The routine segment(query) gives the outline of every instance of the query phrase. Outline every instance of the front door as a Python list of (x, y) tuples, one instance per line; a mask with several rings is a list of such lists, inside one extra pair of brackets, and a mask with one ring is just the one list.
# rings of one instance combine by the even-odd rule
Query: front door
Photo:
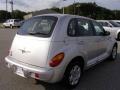
[(99, 56), (105, 54), (107, 50), (107, 45), (109, 38), (109, 36), (105, 36), (105, 31), (101, 25), (98, 25), (100, 24), (94, 21), (91, 23), (93, 23), (93, 27), (95, 31), (95, 36), (98, 49), (97, 53), (98, 53)]

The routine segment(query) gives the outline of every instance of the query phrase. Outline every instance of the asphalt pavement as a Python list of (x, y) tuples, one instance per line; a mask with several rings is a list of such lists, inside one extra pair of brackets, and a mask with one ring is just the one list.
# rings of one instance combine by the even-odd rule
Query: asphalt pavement
[[(39, 84), (36, 84), (34, 79), (29, 79), (23, 78), (19, 76), (18, 76), (13, 73), (7, 68), (4, 60), (5, 56), (7, 56), (9, 52), (9, 49), (11, 45), (13, 39), (17, 31), (17, 29), (0, 29), (0, 90), (71, 90), (64, 87), (61, 83), (51, 84), (46, 83), (42, 82), (39, 82)], [(118, 56), (116, 61), (112, 61), (106, 60), (101, 63), (100, 63), (93, 67), (85, 71), (81, 79), (80, 84), (73, 90), (120, 90), (120, 45), (119, 43), (118, 52)]]

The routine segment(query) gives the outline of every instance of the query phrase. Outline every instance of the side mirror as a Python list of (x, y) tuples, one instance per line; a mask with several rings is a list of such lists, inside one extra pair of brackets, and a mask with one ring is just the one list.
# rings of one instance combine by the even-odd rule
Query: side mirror
[(107, 36), (111, 35), (110, 34), (110, 32), (109, 31), (105, 31), (104, 35)]

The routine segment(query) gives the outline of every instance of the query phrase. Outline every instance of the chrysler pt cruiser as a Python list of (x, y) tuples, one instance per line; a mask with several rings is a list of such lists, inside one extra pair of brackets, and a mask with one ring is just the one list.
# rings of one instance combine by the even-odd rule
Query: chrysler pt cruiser
[(117, 43), (115, 39), (111, 37), (109, 32), (105, 31), (101, 25), (94, 20), (92, 19), (80, 16), (69, 15), (61, 14), (49, 14), (45, 15), (42, 15), (33, 17), (27, 20), (18, 31), (13, 41), (9, 54), (5, 59), (8, 68), (12, 69), (14, 73), (20, 76), (28, 78), (33, 78), (37, 80), (39, 80), (50, 83), (54, 83), (63, 80), (66, 85), (70, 87), (74, 87), (79, 84), (82, 72), (92, 66), (106, 59), (106, 58), (110, 58), (110, 60), (115, 60), (117, 55)]

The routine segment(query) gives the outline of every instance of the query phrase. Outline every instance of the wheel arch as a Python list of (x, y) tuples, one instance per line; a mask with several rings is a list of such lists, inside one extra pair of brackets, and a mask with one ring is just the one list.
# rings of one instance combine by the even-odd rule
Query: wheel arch
[[(81, 73), (82, 71), (81, 75), (83, 72), (85, 63), (83, 58), (81, 56), (77, 56), (75, 57), (70, 61), (65, 70), (63, 78), (62, 77), (63, 84), (67, 84), (65, 83), (69, 84), (68, 83), (67, 81), (69, 81), (65, 79), (67, 79), (67, 75), (71, 65), (72, 65), (72, 64), (77, 62), (77, 65), (79, 63), (81, 67)], [(75, 87), (77, 85), (76, 83)], [(74, 86), (73, 85), (73, 87), (74, 87)]]
[(71, 63), (78, 62), (79, 62), (82, 69), (82, 71), (84, 71), (85, 65), (85, 61), (82, 56), (77, 56), (75, 57), (70, 61), (66, 67), (65, 72), (67, 68)]

